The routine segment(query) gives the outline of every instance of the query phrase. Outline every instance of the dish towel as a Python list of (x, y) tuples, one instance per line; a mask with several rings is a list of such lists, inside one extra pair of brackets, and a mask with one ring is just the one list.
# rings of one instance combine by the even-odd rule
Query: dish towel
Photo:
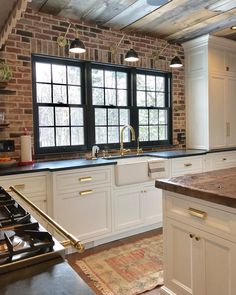
[(148, 163), (148, 174), (150, 178), (154, 179), (158, 178), (165, 177), (166, 173), (166, 169), (165, 160), (149, 160)]

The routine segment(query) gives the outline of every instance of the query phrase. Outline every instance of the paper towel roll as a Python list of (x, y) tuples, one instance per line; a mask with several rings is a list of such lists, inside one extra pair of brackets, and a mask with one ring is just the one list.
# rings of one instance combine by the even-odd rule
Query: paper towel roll
[(32, 160), (32, 153), (31, 140), (31, 136), (29, 135), (24, 135), (22, 136), (21, 137), (21, 162), (31, 162)]

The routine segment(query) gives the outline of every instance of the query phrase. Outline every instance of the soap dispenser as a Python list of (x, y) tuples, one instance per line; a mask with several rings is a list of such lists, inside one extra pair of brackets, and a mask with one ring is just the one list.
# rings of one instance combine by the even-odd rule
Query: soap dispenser
[(94, 145), (92, 148), (92, 159), (97, 159), (98, 158), (98, 154), (99, 148), (97, 145)]

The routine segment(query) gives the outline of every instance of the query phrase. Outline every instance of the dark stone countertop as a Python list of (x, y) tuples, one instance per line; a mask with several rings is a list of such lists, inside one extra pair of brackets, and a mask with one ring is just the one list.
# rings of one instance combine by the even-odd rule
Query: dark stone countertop
[(187, 149), (189, 150), (178, 150), (164, 151), (149, 153), (148, 155), (155, 157), (166, 158), (177, 158), (181, 157), (196, 156), (203, 155), (207, 153), (207, 151), (205, 150)]
[(182, 194), (191, 197), (193, 197), (211, 202), (223, 205), (234, 208), (236, 208), (236, 168), (229, 168), (227, 169), (217, 170), (203, 173), (191, 174), (183, 176), (175, 177), (170, 179), (156, 180), (155, 185), (158, 188), (176, 193)]
[(95, 294), (80, 277), (69, 265), (68, 263), (63, 260), (63, 258), (58, 258), (41, 263), (21, 269), (3, 274), (0, 275), (0, 295), (95, 295)]

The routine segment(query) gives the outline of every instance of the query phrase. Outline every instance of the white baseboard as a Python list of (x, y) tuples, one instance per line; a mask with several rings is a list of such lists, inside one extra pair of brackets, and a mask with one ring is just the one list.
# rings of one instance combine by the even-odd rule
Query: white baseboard
[(162, 286), (160, 292), (161, 295), (177, 295), (177, 294), (173, 292), (164, 286)]

